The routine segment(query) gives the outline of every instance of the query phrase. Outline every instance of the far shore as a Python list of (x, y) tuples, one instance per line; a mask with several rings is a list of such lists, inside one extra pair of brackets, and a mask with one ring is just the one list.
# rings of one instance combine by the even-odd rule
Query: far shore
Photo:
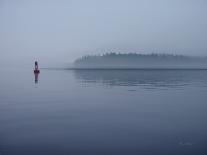
[(116, 68), (118, 67), (110, 68), (101, 68), (97, 67), (89, 68), (84, 68), (70, 67), (64, 68), (63, 66), (63, 68), (47, 67), (43, 67), (39, 69), (56, 70), (207, 70), (207, 68), (203, 67), (204, 68), (200, 67), (178, 67), (180, 68), (172, 67), (155, 67), (153, 68), (154, 67), (148, 68), (149, 67), (145, 68)]

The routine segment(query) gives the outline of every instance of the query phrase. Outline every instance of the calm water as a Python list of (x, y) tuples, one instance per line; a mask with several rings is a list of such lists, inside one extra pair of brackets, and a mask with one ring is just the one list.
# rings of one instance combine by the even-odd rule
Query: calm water
[(175, 155), (179, 154), (184, 155), (207, 155), (207, 70), (75, 70), (42, 70), (39, 76), (38, 83), (35, 83), (35, 77), (31, 69), (0, 69), (1, 73), (0, 80), (0, 155), (87, 155), (139, 155)]

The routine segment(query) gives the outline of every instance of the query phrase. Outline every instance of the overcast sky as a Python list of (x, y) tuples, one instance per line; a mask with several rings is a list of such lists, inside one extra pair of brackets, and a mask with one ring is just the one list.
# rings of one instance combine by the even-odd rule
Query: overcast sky
[(20, 62), (25, 64), (30, 63), (37, 59), (43, 63), (60, 63), (71, 62), (78, 57), (87, 54), (95, 54), (107, 52), (127, 52), (150, 53), (154, 52), (183, 54), (194, 55), (207, 55), (207, 0), (64, 0), (0, 0), (0, 64), (8, 64), (12, 62), (16, 63)]

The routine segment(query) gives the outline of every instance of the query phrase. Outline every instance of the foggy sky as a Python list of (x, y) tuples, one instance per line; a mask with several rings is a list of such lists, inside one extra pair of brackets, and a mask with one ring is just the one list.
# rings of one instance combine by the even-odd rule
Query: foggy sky
[(39, 60), (43, 64), (58, 64), (67, 62), (71, 62), (78, 57), (87, 54), (97, 54), (107, 52), (121, 52), (156, 53), (154, 52), (194, 55), (207, 55), (207, 0), (64, 0), (0, 0), (0, 64), (3, 65), (19, 63), (25, 64), (29, 64), (35, 60)]

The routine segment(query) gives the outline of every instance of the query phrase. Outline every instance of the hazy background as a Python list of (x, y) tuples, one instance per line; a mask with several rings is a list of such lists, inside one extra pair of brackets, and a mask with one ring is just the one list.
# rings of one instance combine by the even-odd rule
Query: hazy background
[(78, 57), (87, 54), (95, 54), (113, 51), (114, 52), (134, 52), (149, 53), (156, 52), (195, 55), (207, 55), (207, 0), (64, 0), (0, 0), (0, 65), (6, 66), (17, 65), (33, 65), (35, 59), (39, 60), (42, 65), (60, 65), (72, 61)]

